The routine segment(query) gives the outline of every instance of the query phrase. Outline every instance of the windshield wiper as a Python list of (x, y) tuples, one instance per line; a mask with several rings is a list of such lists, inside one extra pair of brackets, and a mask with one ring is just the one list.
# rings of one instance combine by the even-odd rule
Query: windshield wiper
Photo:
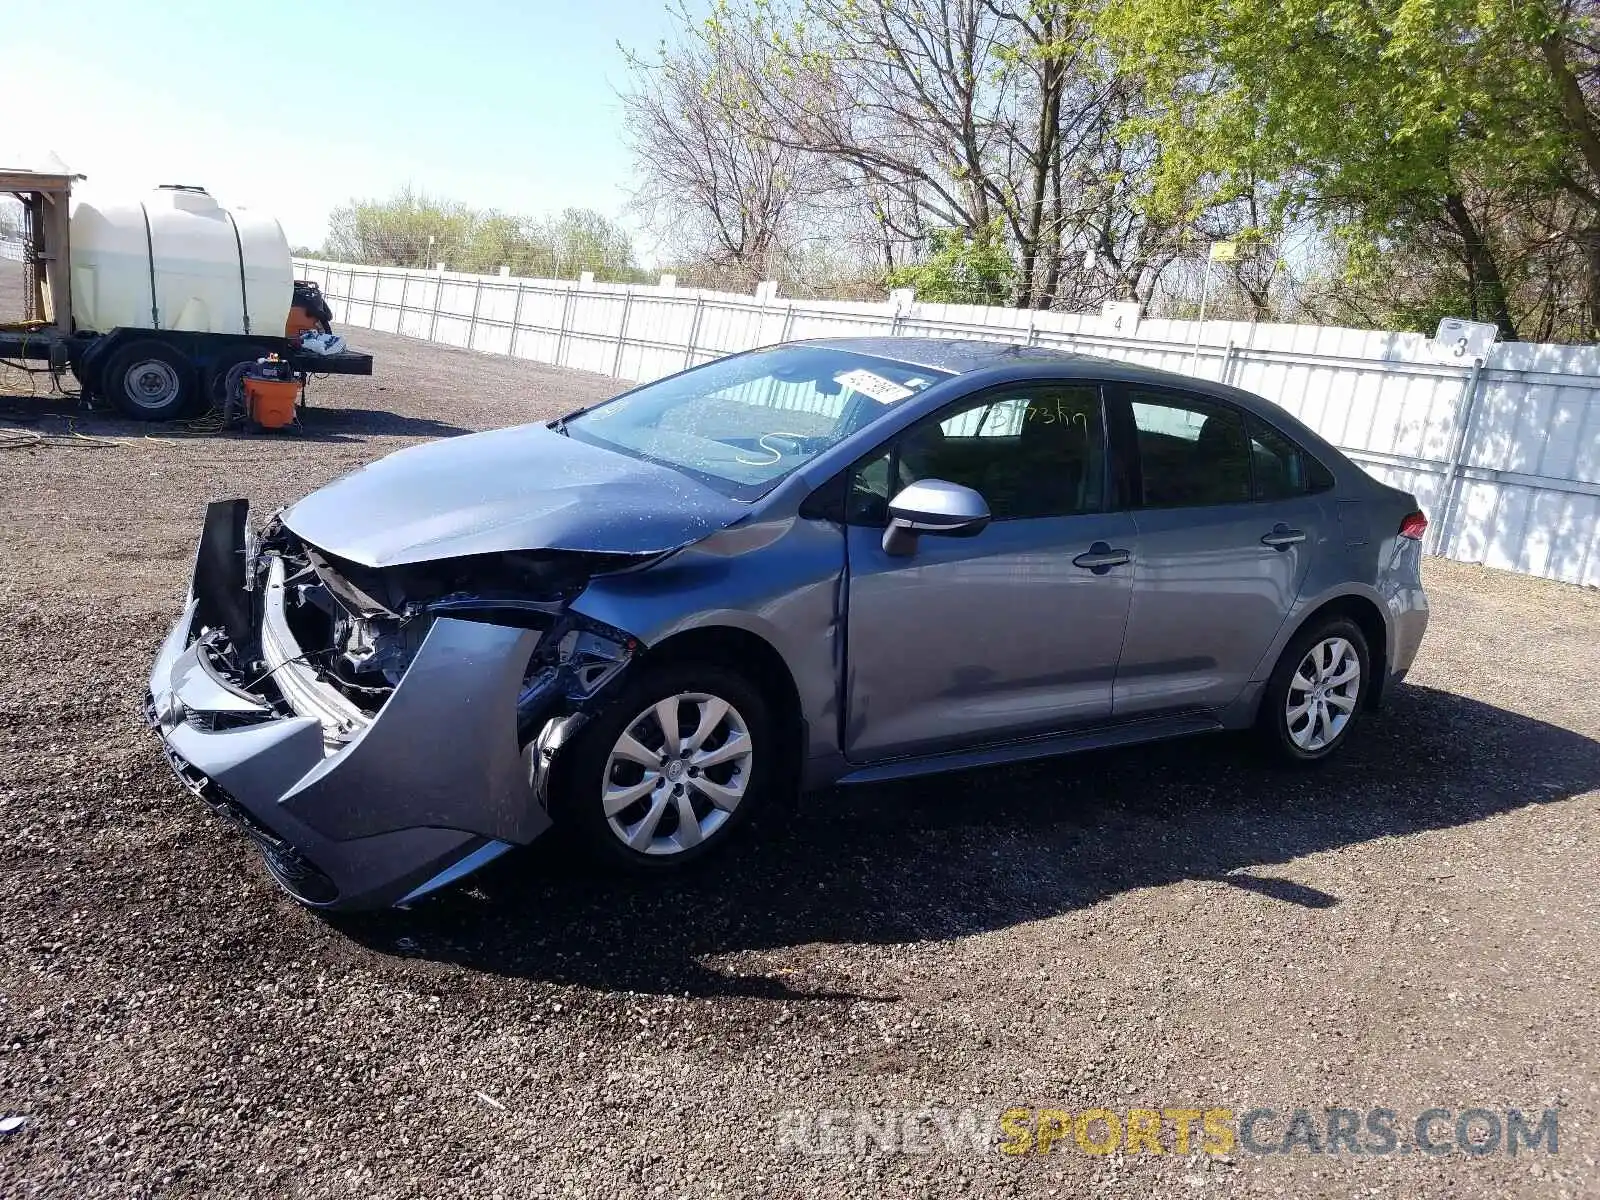
[(546, 427), (565, 436), (570, 436), (566, 427), (567, 422), (586, 413), (592, 406), (586, 406), (555, 419)]

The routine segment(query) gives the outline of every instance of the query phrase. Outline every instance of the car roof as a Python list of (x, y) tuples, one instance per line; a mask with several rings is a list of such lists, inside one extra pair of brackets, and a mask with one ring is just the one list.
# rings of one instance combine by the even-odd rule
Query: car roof
[(1282, 407), (1258, 395), (1227, 384), (1137, 364), (1050, 347), (974, 339), (889, 336), (818, 339), (795, 344), (826, 347), (959, 375), (1009, 366), (1023, 369), (1050, 366), (1050, 375), (1137, 384), (1179, 390), (1220, 399), (1248, 410), (1320, 452), (1320, 456), (1344, 457), (1339, 450)]
[(808, 340), (799, 344), (840, 350), (960, 375), (997, 368), (1049, 366), (1061, 376), (1116, 380), (1192, 390), (1262, 403), (1260, 398), (1212, 381), (1132, 363), (1057, 348), (1000, 341), (972, 339), (951, 339), (890, 336), (886, 337), (854, 337)]
[(884, 337), (850, 337), (809, 340), (804, 344), (860, 354), (960, 375), (1013, 363), (1059, 363), (1064, 365), (1083, 360), (1097, 364), (1111, 362), (1058, 349), (988, 340), (888, 336)]

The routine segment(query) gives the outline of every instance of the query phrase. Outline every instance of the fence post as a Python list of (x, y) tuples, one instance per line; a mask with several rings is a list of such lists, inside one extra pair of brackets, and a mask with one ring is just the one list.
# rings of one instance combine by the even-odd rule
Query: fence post
[(1227, 343), (1219, 375), (1219, 383), (1228, 384), (1236, 348), (1234, 339), (1230, 337)]
[(624, 300), (611, 373), (612, 377), (620, 377), (620, 368), (625, 345), (627, 327), (633, 296), (631, 285), (625, 285), (624, 294)]
[(1475, 413), (1483, 358), (1476, 355), (1463, 389), (1456, 429), (1453, 436), (1447, 473), (1443, 483), (1444, 497), (1442, 516), (1433, 533), (1430, 553), (1441, 555), (1457, 504), (1462, 471)]
[(780, 334), (780, 342), (787, 342), (790, 338), (792, 330), (794, 314), (794, 302), (791, 298), (787, 303)]
[(441, 268), (435, 272), (435, 294), (428, 338), (429, 342), (436, 340), (436, 333), (442, 298), (443, 278), (443, 272)]
[(890, 336), (897, 336), (900, 332), (903, 316), (908, 312), (915, 301), (915, 293), (913, 288), (891, 289), (888, 298), (892, 311)]
[(524, 285), (520, 278), (517, 283), (513, 314), (508, 342), (508, 356), (516, 357), (516, 340), (520, 327), (520, 317), (525, 291)]
[(703, 294), (697, 293), (693, 315), (686, 349), (683, 369), (687, 369), (694, 365), (694, 357), (697, 338), (701, 322), (704, 303)]
[(481, 302), (482, 293), (484, 288), (484, 281), (480, 278), (475, 282), (472, 312), (469, 324), (469, 331), (466, 347), (469, 351), (473, 349)]
[(1029, 347), (1035, 344), (1037, 332), (1036, 325), (1037, 310), (1030, 307), (1026, 343)]
[(568, 334), (568, 328), (573, 298), (576, 288), (576, 284), (569, 284), (565, 291), (563, 304), (558, 333), (554, 364), (559, 366), (564, 365), (563, 357)]

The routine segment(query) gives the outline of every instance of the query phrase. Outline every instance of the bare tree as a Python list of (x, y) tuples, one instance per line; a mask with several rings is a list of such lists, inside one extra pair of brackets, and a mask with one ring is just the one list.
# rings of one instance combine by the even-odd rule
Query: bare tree
[(636, 57), (624, 102), (643, 183), (639, 198), (657, 227), (669, 230), (686, 256), (743, 280), (848, 262), (845, 272), (889, 274), (925, 258), (934, 244), (988, 244), (998, 235), (1012, 258), (1009, 295), (1018, 306), (1090, 308), (1108, 299), (1150, 301), (1170, 265), (1187, 253), (1197, 216), (1153, 197), (1157, 148), (1140, 127), (1142, 91), (1117, 75), (1091, 20), (1093, 7), (1066, 0), (716, 0), (704, 20), (679, 7), (677, 41), (647, 61)]
[(858, 233), (871, 228), (877, 261), (890, 271), (942, 229), (976, 237), (999, 226), (1015, 256), (1015, 304), (1039, 306), (1147, 296), (1171, 251), (1165, 225), (1150, 222), (1142, 200), (1152, 153), (1124, 130), (1135, 92), (1112, 75), (1082, 5), (1050, 0), (720, 0), (709, 20), (682, 22), (683, 56), (715, 75), (699, 94), (717, 99), (716, 120), (732, 122), (749, 140), (789, 154), (796, 170), (809, 163), (824, 183), (804, 196), (805, 226), (827, 226), (818, 209), (856, 207), (866, 215), (851, 224)]
[[(746, 89), (741, 72), (764, 67), (758, 59), (735, 60), (717, 39), (688, 38), (648, 59), (630, 52), (631, 83), (622, 96), (628, 135), (641, 181), (635, 200), (651, 225), (670, 236), (678, 253), (699, 260), (745, 284), (773, 275), (790, 247), (785, 243), (800, 204), (824, 189), (815, 166), (795, 149), (769, 134), (757, 113), (734, 114)], [(677, 9), (678, 22), (688, 29), (696, 25), (686, 10)]]
[(903, 0), (897, 3), (808, 0), (782, 11), (760, 0), (731, 0), (697, 33), (726, 66), (739, 100), (731, 112), (748, 132), (794, 152), (825, 161), (856, 180), (863, 195), (879, 197), (873, 209), (889, 243), (920, 238), (930, 224), (971, 231), (983, 229), (1022, 193), (999, 169), (1019, 140), (1015, 130), (1022, 70), (1007, 39), (1007, 22), (982, 0)]

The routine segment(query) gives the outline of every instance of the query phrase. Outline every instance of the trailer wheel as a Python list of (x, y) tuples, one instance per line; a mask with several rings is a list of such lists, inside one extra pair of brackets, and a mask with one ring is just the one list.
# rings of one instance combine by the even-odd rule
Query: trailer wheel
[(196, 396), (195, 370), (191, 362), (175, 349), (158, 341), (146, 339), (129, 343), (116, 351), (106, 362), (100, 377), (101, 389), (125, 415), (139, 420), (164, 421), (184, 416)]
[(205, 372), (205, 397), (213, 411), (224, 411), (229, 399), (229, 380), (235, 368), (245, 365), (252, 365), (260, 359), (268, 356), (274, 352), (265, 346), (251, 346), (223, 351), (210, 363)]

